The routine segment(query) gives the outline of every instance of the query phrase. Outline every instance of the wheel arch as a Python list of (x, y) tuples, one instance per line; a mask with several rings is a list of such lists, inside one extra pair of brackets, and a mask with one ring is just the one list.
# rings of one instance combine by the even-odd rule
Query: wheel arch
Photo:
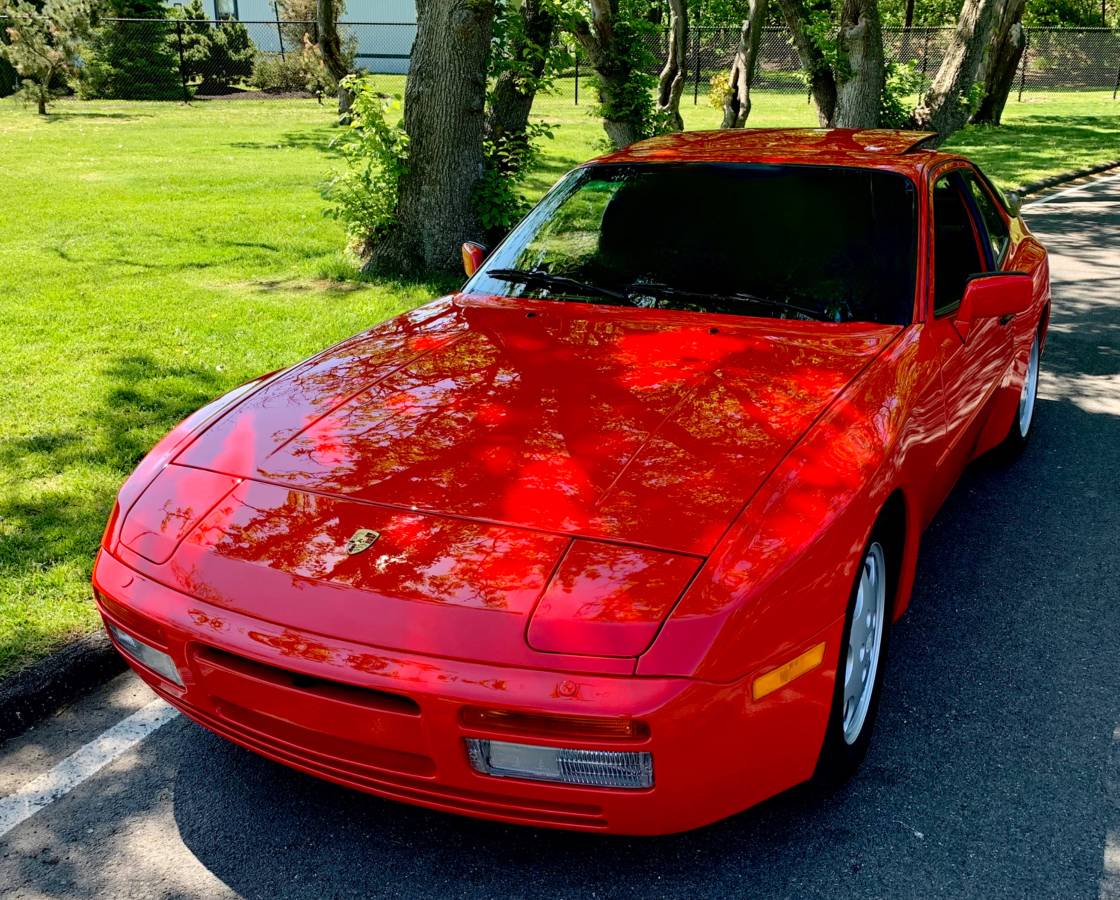
[(888, 496), (882, 505), (872, 528), (872, 533), (878, 533), (887, 544), (888, 560), (898, 560), (888, 570), (888, 585), (890, 592), (891, 620), (897, 622), (909, 605), (915, 578), (920, 532), (917, 509), (909, 501), (906, 493), (902, 487), (896, 487)]

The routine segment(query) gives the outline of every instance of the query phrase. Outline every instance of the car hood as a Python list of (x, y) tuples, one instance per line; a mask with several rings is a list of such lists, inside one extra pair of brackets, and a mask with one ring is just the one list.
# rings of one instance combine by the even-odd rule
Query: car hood
[(177, 464), (313, 493), (413, 512), (702, 555), (708, 553), (758, 486), (827, 405), (899, 330), (896, 326), (820, 323), (592, 306), (585, 304), (458, 295), (420, 308), (339, 345), (272, 380), (228, 411), (176, 456)]

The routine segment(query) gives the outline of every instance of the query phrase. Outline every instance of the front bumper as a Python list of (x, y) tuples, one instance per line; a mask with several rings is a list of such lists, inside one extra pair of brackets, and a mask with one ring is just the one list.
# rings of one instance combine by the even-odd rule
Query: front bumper
[[(126, 656), (133, 668), (158, 694), (202, 726), (261, 755), (325, 779), (385, 797), (446, 811), (522, 824), (629, 834), (662, 834), (686, 830), (724, 818), (808, 778), (820, 748), (823, 717), (831, 694), (834, 665), (825, 665), (761, 702), (750, 700), (750, 679), (720, 685), (690, 679), (604, 676), (496, 666), (402, 653), (323, 637), (233, 613), (166, 587), (101, 551), (92, 576), (102, 618), (172, 656), (184, 681), (181, 688)], [(470, 737), (605, 750), (645, 750), (653, 753), (654, 787), (637, 790), (581, 787), (483, 775), (470, 768), (464, 741)], [(469, 707), (562, 715), (641, 719), (649, 734), (638, 739), (560, 738), (524, 731), (513, 733), (465, 724), (462, 711)]]

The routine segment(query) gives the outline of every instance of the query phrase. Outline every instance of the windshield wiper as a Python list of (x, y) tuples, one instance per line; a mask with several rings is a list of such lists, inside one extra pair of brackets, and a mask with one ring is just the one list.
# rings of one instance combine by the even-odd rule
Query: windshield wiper
[(656, 296), (737, 302), (774, 309), (785, 310), (798, 313), (815, 320), (832, 321), (824, 312), (793, 304), (787, 301), (767, 298), (743, 292), (725, 294), (694, 291), (675, 287), (658, 282), (635, 282), (627, 287), (626, 294), (630, 297), (644, 293)]
[(526, 270), (509, 268), (498, 268), (485, 271), (485, 275), (499, 280), (556, 289), (565, 290), (580, 294), (586, 294), (610, 298), (628, 304), (628, 294), (566, 276), (558, 275), (539, 269)]

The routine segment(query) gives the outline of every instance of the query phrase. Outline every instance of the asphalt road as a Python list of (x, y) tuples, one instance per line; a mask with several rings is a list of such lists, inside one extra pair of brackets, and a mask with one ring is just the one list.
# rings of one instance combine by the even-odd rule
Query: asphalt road
[[(1033, 442), (1015, 465), (978, 464), (967, 474), (924, 539), (914, 604), (895, 632), (877, 733), (866, 766), (853, 782), (827, 799), (798, 790), (722, 823), (686, 835), (655, 839), (606, 838), (510, 827), (423, 811), (340, 789), (259, 759), (178, 717), (0, 838), (0, 892), (7, 896), (197, 896), (298, 897), (370, 896), (757, 897), (1003, 897), (1120, 898), (1120, 316), (1120, 177), (1061, 194), (1028, 209), (1026, 218), (1052, 251), (1056, 301)], [(39, 728), (0, 747), (0, 795), (10, 794), (152, 698), (132, 676), (123, 676)]]

